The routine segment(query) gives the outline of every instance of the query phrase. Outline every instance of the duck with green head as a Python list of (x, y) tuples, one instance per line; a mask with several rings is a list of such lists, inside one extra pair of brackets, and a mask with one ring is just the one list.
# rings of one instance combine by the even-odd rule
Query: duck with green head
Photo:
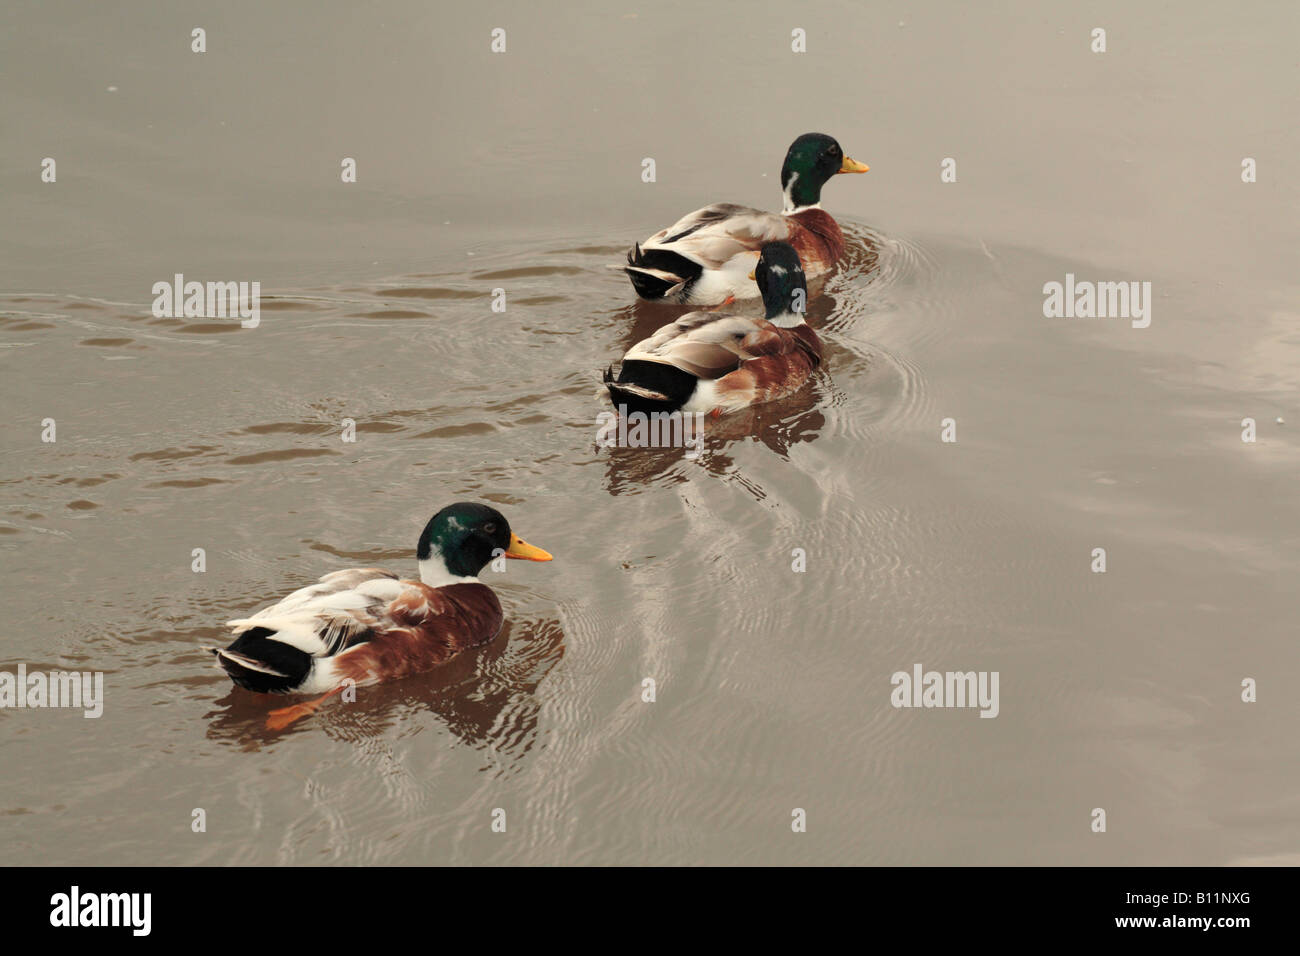
[(604, 379), (614, 406), (625, 412), (703, 412), (717, 415), (780, 398), (802, 388), (821, 361), (821, 342), (804, 320), (808, 289), (798, 253), (789, 243), (776, 242), (763, 245), (753, 272), (748, 275), (760, 291), (766, 312), (764, 319), (715, 311), (690, 312), (632, 347), (625, 355), (617, 376), (608, 368)]
[(375, 568), (337, 570), (245, 619), (228, 622), (237, 638), (225, 649), (209, 649), (237, 686), (261, 693), (325, 694), (317, 700), (271, 712), (267, 724), (275, 730), (313, 712), (323, 701), (346, 686), (361, 686), (404, 677), (439, 666), (466, 649), (492, 641), (504, 623), (502, 608), (493, 590), (478, 580), (476, 575), (496, 557), (549, 561), (552, 555), (519, 539), (496, 508), (471, 502), (460, 502), (442, 509), (429, 520), (416, 545), (420, 580), (400, 580), (395, 573)]
[(764, 244), (783, 240), (793, 246), (802, 261), (805, 274), (812, 279), (830, 270), (844, 252), (844, 239), (838, 223), (820, 207), (822, 187), (834, 176), (843, 173), (865, 173), (869, 167), (846, 156), (836, 139), (821, 133), (806, 133), (789, 146), (781, 172), (783, 210), (781, 215), (725, 202), (698, 209), (633, 247), (623, 267), (639, 296), (649, 300), (702, 305), (719, 304), (730, 298), (753, 298), (759, 291), (748, 277)]

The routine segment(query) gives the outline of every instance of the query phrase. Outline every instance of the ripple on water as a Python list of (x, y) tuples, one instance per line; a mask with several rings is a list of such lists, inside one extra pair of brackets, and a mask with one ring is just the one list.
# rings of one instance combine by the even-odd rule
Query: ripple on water
[[(84, 356), (149, 338), (140, 371), (112, 382), (114, 405), (89, 406), (72, 440), (55, 451), (82, 465), (76, 477), (114, 476), (89, 492), (52, 498), (48, 484), (29, 477), (26, 507), (91, 555), (123, 537), (137, 547), (82, 595), (83, 632), (67, 629), (70, 644), (93, 646), (96, 663), (133, 674), (193, 720), (149, 724), (154, 705), (139, 701), (140, 737), (160, 752), (188, 753), (198, 725), (239, 804), (278, 835), (266, 846), (258, 832), (220, 858), (226, 862), (481, 859), (482, 808), (517, 780), (512, 812), (526, 812), (533, 859), (609, 859), (618, 846), (680, 860), (714, 831), (759, 825), (779, 779), (806, 770), (806, 760), (767, 747), (772, 735), (793, 734), (815, 755), (819, 716), (785, 704), (781, 686), (835, 678), (801, 660), (800, 640), (821, 641), (818, 620), (800, 618), (805, 599), (829, 603), (845, 581), (872, 581), (887, 607), (918, 598), (919, 573), (901, 550), (911, 527), (853, 501), (873, 484), (871, 446), (929, 413), (924, 378), (910, 359), (908, 334), (881, 335), (902, 286), (925, 284), (926, 258), (911, 245), (847, 223), (850, 253), (810, 305), (810, 319), (827, 343), (827, 361), (807, 390), (708, 426), (704, 455), (692, 462), (678, 449), (595, 449), (599, 370), (634, 341), (682, 311), (630, 300), (626, 278), (605, 268), (626, 250), (586, 239), (507, 246), (474, 259), (475, 271), (391, 277), (358, 286), (277, 296), (256, 333), (210, 336), (121, 316), (122, 305), (78, 309), (76, 340), (106, 340)], [(362, 691), (357, 706), (327, 708), (278, 736), (264, 731), (267, 702), (234, 690), (197, 646), (225, 640), (223, 623), (341, 566), (381, 566), (412, 575), (414, 538), (432, 510), (460, 497), (498, 501), (520, 533), (556, 553), (555, 575), (496, 586), (508, 616), (502, 636), (435, 673)], [(789, 582), (789, 549), (795, 542), (843, 575)], [(738, 818), (721, 810), (737, 779), (762, 797)], [(891, 731), (867, 720), (848, 739), (871, 752)], [(26, 331), (0, 327), (26, 341), (62, 335), (62, 327)], [(250, 753), (275, 751), (273, 786)], [(93, 499), (80, 524), (71, 524), (65, 502)], [(208, 573), (190, 572), (191, 548), (207, 548)], [(69, 314), (56, 299), (38, 306), (56, 325)], [(878, 543), (846, 555), (836, 542), (847, 536)], [(884, 757), (873, 751), (853, 774), (882, 769)], [(507, 312), (490, 310), (496, 287), (508, 289)], [(647, 676), (658, 683), (656, 706), (641, 701)], [(342, 420), (355, 421), (356, 442), (339, 440)], [(592, 824), (603, 818), (637, 820), (623, 827)], [(62, 478), (73, 472), (59, 465), (37, 473)], [(852, 453), (852, 476), (834, 459)]]

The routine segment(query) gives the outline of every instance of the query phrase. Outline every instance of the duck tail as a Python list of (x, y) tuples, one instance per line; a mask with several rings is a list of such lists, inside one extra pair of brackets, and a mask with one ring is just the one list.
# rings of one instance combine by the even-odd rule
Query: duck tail
[(701, 266), (674, 252), (660, 249), (643, 250), (639, 243), (628, 253), (627, 263), (623, 268), (641, 298), (653, 301), (683, 301), (687, 285), (699, 277)]
[(678, 411), (693, 392), (698, 381), (695, 376), (672, 366), (634, 360), (624, 361), (616, 379), (612, 367), (606, 369), (603, 378), (612, 403), (618, 411), (628, 413), (641, 412), (647, 414)]
[(207, 648), (216, 658), (218, 664), (237, 686), (259, 693), (292, 693), (305, 682), (311, 670), (313, 662), (311, 655), (288, 644), (275, 640), (272, 636), (275, 632), (263, 627), (255, 627), (244, 631), (227, 649)]

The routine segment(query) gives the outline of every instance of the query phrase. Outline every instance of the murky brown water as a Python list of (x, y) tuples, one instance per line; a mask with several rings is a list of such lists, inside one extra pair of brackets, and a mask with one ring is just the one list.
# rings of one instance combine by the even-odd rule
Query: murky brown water
[[(1295, 6), (1276, 3), (1226, 15), (1217, 4), (1059, 12), (1033, 4), (764, 7), (591, 5), (561, 23), (539, 8), (329, 4), (6, 9), (1, 36), (0, 334), (4, 433), (0, 535), (6, 614), (0, 670), (99, 669), (107, 682), (101, 719), (66, 710), (0, 710), (0, 859), (7, 863), (1206, 863), (1298, 857), (1300, 820), (1295, 584), (1300, 570), (1297, 247)], [(849, 259), (810, 307), (827, 361), (800, 395), (712, 428), (704, 454), (595, 447), (600, 372), (630, 344), (683, 310), (635, 304), (615, 263), (630, 243), (710, 200), (778, 206), (780, 157), (794, 134), (829, 131), (873, 171), (830, 183), (824, 201), (850, 233)], [(483, 576), (501, 595), (509, 623), (498, 641), (437, 674), (369, 690), (276, 736), (261, 729), (267, 703), (232, 687), (198, 647), (224, 640), (222, 625), (335, 568), (379, 564), (414, 576), (414, 539), (433, 510), (463, 497), (497, 502), (519, 532), (558, 560)], [(263, 283), (261, 326), (151, 316), (151, 286), (174, 275)], [(1078, 278), (1152, 282), (1152, 322), (1043, 318), (1043, 284)], [(891, 673), (924, 668), (1000, 673), (1000, 713), (891, 707)], [(507, 54), (488, 53), (493, 26), (508, 29)], [(1092, 27), (1107, 28), (1109, 53), (1089, 52)], [(341, 158), (357, 158), (358, 183), (340, 183)], [(808, 30), (808, 53), (789, 52), (791, 28)], [(207, 28), (208, 53), (190, 53), (192, 27)], [(957, 159), (957, 183), (940, 183), (942, 158)], [(1107, 809), (1107, 833), (1090, 832), (1092, 808)], [(1258, 680), (1258, 703), (1240, 701), (1242, 679)], [(1258, 160), (1259, 182), (1240, 182), (1246, 156)], [(658, 182), (641, 182), (642, 158), (656, 158)], [(491, 289), (507, 289), (507, 312), (491, 312)], [(57, 159), (57, 183), (40, 182), (45, 156)], [(791, 573), (792, 549), (807, 551), (807, 574)], [(792, 809), (807, 810), (807, 833), (791, 833)]]

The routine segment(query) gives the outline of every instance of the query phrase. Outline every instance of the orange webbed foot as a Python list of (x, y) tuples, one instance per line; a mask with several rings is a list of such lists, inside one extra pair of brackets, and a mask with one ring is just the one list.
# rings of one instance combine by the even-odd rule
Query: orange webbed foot
[(284, 729), (297, 721), (310, 715), (316, 709), (306, 704), (300, 704), (277, 709), (269, 712), (266, 719), (266, 725), (267, 729), (276, 731)]
[(283, 730), (299, 720), (309, 716), (317, 710), (327, 699), (343, 689), (343, 684), (317, 699), (270, 711), (266, 719), (266, 727), (270, 730)]

